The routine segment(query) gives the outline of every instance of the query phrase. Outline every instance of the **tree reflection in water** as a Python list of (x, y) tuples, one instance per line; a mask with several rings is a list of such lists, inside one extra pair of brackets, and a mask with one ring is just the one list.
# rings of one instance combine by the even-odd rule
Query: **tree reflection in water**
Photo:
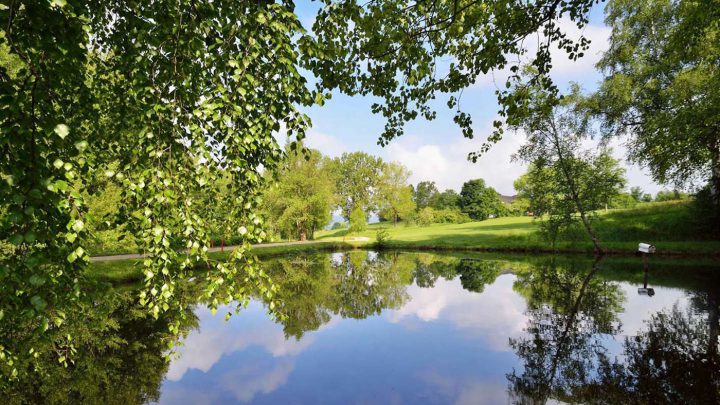
[[(164, 354), (168, 352), (168, 345), (177, 338), (168, 334), (168, 322), (174, 322), (173, 315), (169, 312), (157, 319), (147, 316), (147, 312), (137, 304), (134, 292), (123, 289), (114, 289), (101, 285), (97, 285), (80, 301), (74, 301), (72, 307), (66, 308), (66, 319), (61, 325), (48, 326), (53, 329), (52, 334), (42, 334), (44, 340), (33, 343), (47, 346), (42, 355), (20, 359), (21, 363), (16, 365), (19, 371), (16, 380), (4, 381), (0, 388), (5, 404), (106, 404), (110, 403), (139, 404), (158, 399), (160, 385), (167, 371), (168, 363)], [(14, 335), (18, 339), (32, 340), (35, 331), (29, 329), (24, 336), (21, 331), (11, 325), (3, 324), (0, 328), (3, 337)], [(72, 344), (75, 349), (65, 367), (59, 361), (68, 349), (57, 336), (72, 336)], [(182, 330), (186, 331), (197, 326), (197, 319), (190, 310), (182, 316)]]
[(585, 273), (549, 262), (528, 273), (520, 273), (515, 288), (528, 300), (528, 337), (511, 340), (511, 345), (525, 368), (519, 375), (515, 370), (507, 376), (510, 383), (510, 393), (516, 403), (528, 404), (545, 403), (550, 399), (573, 403), (705, 404), (720, 403), (720, 363), (718, 359), (718, 285), (716, 281), (704, 283), (708, 290), (692, 292), (691, 307), (682, 311), (676, 303), (670, 311), (654, 313), (646, 323), (646, 329), (635, 336), (625, 338), (622, 355), (611, 356), (605, 346), (611, 336), (623, 332), (616, 315), (622, 310), (623, 295), (616, 283), (605, 281), (600, 275), (601, 264), (598, 259)]
[[(623, 333), (619, 318), (627, 298), (617, 282), (610, 280), (601, 263), (580, 259), (546, 257), (512, 262), (474, 255), (352, 251), (333, 255), (319, 254), (271, 259), (263, 264), (277, 289), (275, 302), (283, 316), (274, 320), (282, 326), (286, 338), (298, 339), (336, 318), (364, 319), (404, 305), (410, 299), (408, 287), (432, 288), (441, 279), (458, 281), (466, 291), (481, 293), (502, 274), (514, 273), (513, 290), (526, 300), (528, 321), (524, 337), (509, 340), (521, 366), (507, 375), (511, 399), (518, 403), (543, 403), (551, 401), (602, 403), (719, 403), (719, 373), (718, 347), (720, 285), (714, 277), (689, 289), (691, 309), (677, 307), (652, 315), (641, 332), (625, 339), (620, 354), (607, 349), (614, 336)], [(138, 307), (132, 287), (111, 288), (101, 285), (89, 286), (88, 299), (68, 303), (62, 325), (47, 325), (51, 333), (42, 334), (44, 341), (34, 340), (35, 330), (22, 323), (9, 323), (7, 315), (0, 324), (0, 344), (11, 345), (17, 354), (25, 345), (46, 345), (42, 354), (30, 354), (14, 363), (21, 373), (12, 381), (3, 380), (0, 392), (9, 404), (69, 403), (98, 404), (112, 403), (139, 404), (158, 399), (159, 389), (167, 371), (169, 347), (199, 325), (194, 310), (202, 289), (203, 278), (199, 275), (178, 298), (186, 300), (184, 313), (167, 313), (155, 320)], [(58, 361), (70, 347), (62, 338), (70, 333), (75, 352), (65, 368)], [(181, 322), (180, 336), (168, 334), (168, 323)], [(262, 294), (251, 294), (259, 301)]]

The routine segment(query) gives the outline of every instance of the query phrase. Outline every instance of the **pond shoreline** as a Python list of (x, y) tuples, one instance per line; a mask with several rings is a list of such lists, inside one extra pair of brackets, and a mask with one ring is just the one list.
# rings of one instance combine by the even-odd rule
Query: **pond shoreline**
[[(561, 255), (581, 257), (594, 257), (592, 250), (574, 249), (508, 248), (496, 248), (465, 246), (427, 246), (394, 242), (380, 245), (375, 242), (306, 241), (293, 243), (266, 244), (261, 247), (254, 247), (252, 251), (258, 258), (269, 258), (299, 254), (306, 254), (326, 252), (342, 252), (356, 250), (394, 251), (452, 253), (486, 253), (536, 255)], [(137, 254), (128, 259), (126, 255), (116, 255), (115, 259), (105, 260), (92, 260), (88, 273), (89, 277), (111, 282), (129, 282), (142, 280), (143, 276), (141, 271), (138, 267), (129, 265), (144, 257)], [(652, 256), (664, 260), (691, 258), (710, 261), (714, 263), (720, 262), (720, 252), (704, 253), (665, 251), (660, 251)], [(637, 257), (634, 251), (618, 250), (608, 250), (604, 257), (633, 258)], [(226, 260), (230, 255), (234, 246), (230, 246), (221, 251), (214, 251), (209, 254), (210, 259), (219, 261)]]
[[(282, 255), (290, 253), (300, 253), (316, 251), (365, 249), (376, 250), (436, 251), (441, 252), (480, 252), (503, 253), (546, 254), (581, 255), (596, 256), (592, 248), (553, 248), (531, 247), (501, 247), (441, 245), (431, 246), (419, 244), (392, 241), (381, 244), (376, 242), (360, 241), (321, 241), (305, 241), (270, 243), (259, 245), (253, 245), (251, 249), (258, 257), (264, 257)], [(714, 258), (720, 260), (720, 251), (695, 251), (659, 250), (652, 256), (669, 257), (701, 257)], [(116, 255), (92, 256), (90, 262), (121, 261), (127, 261), (145, 258), (143, 254), (120, 254)], [(225, 246), (224, 249), (214, 248), (209, 251), (209, 256), (213, 259), (222, 259), (228, 257), (237, 246)], [(637, 256), (637, 252), (625, 249), (609, 248), (604, 251), (603, 256)]]

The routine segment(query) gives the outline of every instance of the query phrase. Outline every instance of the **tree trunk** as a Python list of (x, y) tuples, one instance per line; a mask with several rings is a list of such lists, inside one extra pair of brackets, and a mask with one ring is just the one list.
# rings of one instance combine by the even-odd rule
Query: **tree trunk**
[(713, 218), (717, 225), (720, 225), (720, 140), (714, 149), (715, 150), (711, 150), (711, 168), (710, 191), (714, 212)]
[(554, 122), (551, 122), (552, 127), (553, 141), (558, 155), (558, 159), (563, 175), (567, 180), (571, 198), (575, 204), (580, 216), (582, 222), (593, 243), (595, 252), (596, 254), (600, 255), (605, 254), (599, 240), (586, 216), (585, 210), (579, 197), (573, 176), (570, 172), (563, 154), (562, 148), (559, 140), (559, 136), (555, 127)]

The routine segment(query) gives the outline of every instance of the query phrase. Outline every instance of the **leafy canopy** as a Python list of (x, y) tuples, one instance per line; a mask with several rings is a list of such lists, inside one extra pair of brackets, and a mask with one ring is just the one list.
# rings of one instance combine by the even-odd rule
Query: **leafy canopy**
[(285, 239), (296, 239), (313, 238), (314, 231), (322, 228), (330, 222), (332, 208), (334, 204), (335, 178), (331, 170), (331, 160), (323, 157), (317, 150), (309, 150), (304, 154), (291, 152), (278, 173), (278, 182), (265, 192), (263, 208), (268, 213), (270, 225)]
[(464, 183), (460, 195), (459, 202), (461, 211), (469, 215), (471, 219), (480, 220), (484, 220), (490, 218), (491, 216), (496, 217), (502, 215), (505, 210), (499, 195), (492, 187), (486, 186), (485, 181), (481, 179), (475, 179)]
[[(304, 33), (291, 2), (177, 1), (132, 2), (14, 1), (0, 8), (0, 48), (11, 54), (0, 59), (0, 233), (14, 250), (0, 259), (0, 315), (2, 323), (46, 333), (51, 323), (63, 323), (61, 307), (83, 295), (77, 286), (88, 260), (85, 194), (93, 173), (103, 173), (121, 188), (121, 216), (146, 258), (142, 263), (146, 281), (140, 300), (155, 317), (166, 311), (180, 311), (183, 300), (176, 296), (176, 286), (199, 266), (212, 268), (203, 294), (210, 307), (247, 297), (244, 287), (248, 280), (272, 297), (272, 288), (247, 251), (249, 244), (266, 238), (256, 209), (263, 180), (261, 169), (273, 171), (284, 154), (272, 134), (283, 127), (292, 138), (301, 139), (310, 121), (297, 108), (323, 101), (321, 96), (310, 90), (298, 69), (300, 59), (318, 52)], [(233, 199), (226, 207), (226, 225), (243, 239), (228, 263), (211, 263), (206, 255), (210, 229), (199, 195), (213, 195), (222, 184)], [(4, 375), (16, 375), (14, 341), (1, 335), (0, 354)], [(169, 325), (171, 332), (179, 332), (180, 319)]]
[(600, 89), (591, 98), (591, 107), (603, 120), (604, 134), (610, 136), (628, 135), (629, 156), (635, 161), (648, 167), (655, 180), (661, 183), (674, 183), (680, 187), (696, 180), (710, 181), (715, 191), (716, 210), (720, 210), (720, 62), (720, 4), (716, 1), (702, 2), (659, 0), (636, 1), (626, 0), (610, 0), (606, 8), (606, 22), (612, 29), (609, 49), (597, 65), (606, 73)]

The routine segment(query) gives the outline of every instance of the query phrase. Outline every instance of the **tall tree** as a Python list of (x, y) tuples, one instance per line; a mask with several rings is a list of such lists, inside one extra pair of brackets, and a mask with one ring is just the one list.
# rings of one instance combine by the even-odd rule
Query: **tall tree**
[(475, 179), (464, 183), (460, 195), (459, 202), (461, 211), (469, 215), (471, 219), (480, 220), (484, 220), (492, 216), (500, 216), (504, 211), (504, 207), (499, 195), (492, 187), (486, 186), (485, 181), (481, 179)]
[(413, 196), (411, 187), (407, 182), (411, 172), (401, 164), (394, 162), (384, 163), (382, 170), (377, 192), (377, 205), (379, 209), (381, 217), (393, 220), (395, 225), (399, 219), (405, 219), (415, 211), (415, 204), (412, 198)]
[(290, 153), (287, 161), (279, 172), (277, 184), (269, 188), (264, 197), (265, 206), (270, 218), (271, 225), (285, 238), (304, 240), (308, 238), (313, 239), (315, 230), (320, 229), (329, 223), (334, 202), (335, 181), (329, 159), (323, 158), (319, 151), (306, 149), (305, 153)]
[(717, 218), (720, 218), (720, 54), (720, 4), (716, 1), (702, 2), (659, 0), (651, 0), (639, 2), (627, 0), (611, 0), (606, 7), (606, 23), (611, 26), (610, 47), (598, 64), (607, 76), (593, 99), (592, 108), (602, 116), (606, 135), (628, 135), (629, 155), (631, 159), (648, 167), (655, 180), (662, 183), (674, 183), (680, 187), (698, 178), (709, 181)]
[(596, 253), (603, 253), (600, 241), (592, 226), (593, 212), (609, 203), (625, 186), (624, 171), (606, 148), (601, 147), (599, 152), (586, 151), (581, 148), (581, 142), (590, 136), (590, 125), (585, 115), (577, 111), (578, 88), (574, 88), (573, 92), (556, 105), (554, 96), (541, 91), (536, 93), (525, 117), (513, 125), (513, 129), (522, 129), (528, 138), (516, 156), (531, 164), (528, 177), (516, 184), (522, 195), (530, 199), (532, 208), (539, 214), (548, 214), (545, 224), (553, 242), (560, 231), (572, 225), (578, 217), (593, 243)]
[(437, 210), (459, 208), (459, 199), (460, 197), (456, 191), (452, 189), (447, 189), (444, 191), (436, 194), (431, 198), (430, 205), (433, 208)]
[(413, 195), (413, 199), (418, 209), (421, 209), (430, 206), (432, 199), (438, 194), (438, 190), (434, 182), (430, 181), (424, 181), (418, 183), (414, 190)]
[(362, 152), (354, 152), (350, 153), (345, 153), (340, 157), (335, 160), (335, 168), (337, 183), (336, 189), (337, 197), (337, 203), (342, 212), (343, 217), (349, 221), (352, 212), (357, 206), (365, 212), (372, 211), (375, 207), (375, 196), (377, 189), (383, 164), (381, 159)]
[(352, 211), (350, 215), (349, 222), (349, 233), (358, 233), (364, 231), (367, 227), (367, 215), (365, 211), (363, 211), (362, 207), (358, 205)]

